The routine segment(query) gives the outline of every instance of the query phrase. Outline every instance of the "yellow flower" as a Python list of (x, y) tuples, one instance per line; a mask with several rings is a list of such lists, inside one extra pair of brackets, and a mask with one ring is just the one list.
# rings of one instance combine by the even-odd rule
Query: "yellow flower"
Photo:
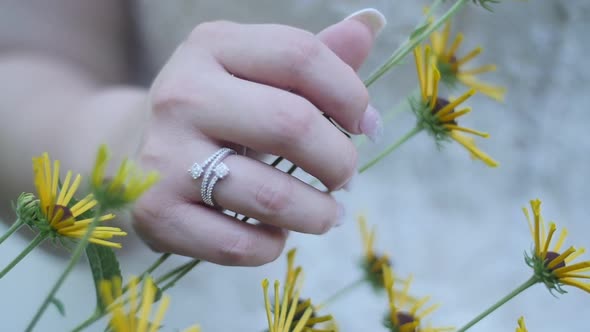
[(414, 54), (421, 92), (421, 97), (419, 101), (414, 100), (412, 104), (412, 109), (418, 118), (418, 127), (426, 130), (433, 136), (437, 142), (452, 139), (459, 143), (470, 152), (471, 156), (482, 161), (487, 165), (491, 167), (495, 167), (499, 164), (489, 156), (477, 148), (473, 141), (459, 132), (463, 132), (482, 137), (488, 138), (489, 134), (464, 127), (458, 125), (457, 120), (460, 117), (472, 111), (469, 107), (458, 110), (454, 109), (476, 93), (475, 89), (471, 89), (458, 98), (450, 101), (439, 96), (438, 92), (439, 82), (441, 77), (432, 57), (430, 47), (426, 46), (424, 50), (419, 46), (414, 49)]
[[(43, 220), (37, 224), (41, 231), (47, 230), (61, 236), (78, 239), (83, 237), (93, 220), (89, 211), (98, 204), (91, 193), (75, 204), (72, 200), (82, 180), (79, 174), (72, 180), (72, 172), (68, 171), (62, 186), (58, 186), (60, 170), (60, 163), (58, 159), (54, 161), (52, 170), (49, 154), (45, 153), (41, 156), (33, 159), (34, 183), (38, 193), (40, 209)], [(89, 242), (109, 247), (121, 248), (120, 244), (109, 241), (112, 237), (127, 235), (119, 228), (113, 227), (97, 226), (89, 239)], [(98, 218), (102, 222), (113, 219), (116, 215), (106, 214)]]
[(366, 218), (363, 214), (358, 217), (358, 221), (364, 249), (364, 254), (361, 264), (367, 279), (375, 289), (384, 289), (383, 278), (383, 268), (391, 265), (390, 257), (386, 254), (379, 255), (375, 253), (374, 245), (376, 234), (376, 228), (374, 225), (369, 232), (367, 224)]
[[(311, 316), (313, 309), (309, 306), (302, 312), (297, 312), (299, 289), (294, 285), (289, 285), (293, 290), (296, 297), (293, 297), (290, 302), (287, 297), (284, 292), (281, 305), (279, 301), (280, 297), (280, 283), (277, 279), (274, 284), (274, 297), (275, 301), (274, 306), (274, 313), (271, 309), (271, 303), (268, 290), (269, 284), (268, 279), (263, 279), (262, 284), (264, 295), (265, 309), (267, 317), (269, 332), (302, 332)], [(296, 324), (294, 324), (294, 319), (296, 314), (299, 314), (298, 320)]]
[[(138, 294), (138, 278), (131, 278), (129, 285), (129, 309), (126, 311), (122, 295), (121, 279), (105, 280), (101, 281), (100, 286), (101, 297), (111, 316), (109, 325), (113, 332), (155, 332), (159, 330), (160, 324), (163, 319), (170, 302), (170, 298), (166, 295), (161, 298), (161, 302), (153, 320), (150, 322), (152, 306), (156, 299), (157, 289), (151, 278), (147, 277), (143, 283), (143, 288), (141, 294)], [(197, 326), (191, 326), (183, 332), (199, 332), (200, 328)], [(139, 304), (138, 297), (141, 297)]]
[(383, 282), (388, 295), (389, 308), (386, 321), (386, 326), (393, 332), (413, 332), (417, 331), (426, 332), (442, 332), (455, 330), (450, 327), (438, 328), (434, 328), (429, 325), (424, 325), (422, 321), (427, 316), (437, 309), (439, 305), (432, 305), (424, 307), (431, 297), (421, 298), (414, 302), (410, 301), (409, 290), (412, 279), (410, 278), (404, 280), (401, 293), (395, 290), (393, 273), (390, 267), (385, 267), (383, 275)]
[(103, 204), (111, 208), (120, 208), (127, 204), (131, 203), (138, 199), (141, 195), (157, 182), (159, 177), (156, 172), (150, 172), (144, 175), (130, 160), (124, 160), (120, 166), (116, 174), (112, 180), (105, 179), (105, 173), (109, 157), (108, 149), (105, 145), (101, 145), (98, 150), (95, 165), (93, 170), (91, 183), (96, 197)]
[[(281, 299), (280, 294), (280, 281), (275, 281), (274, 286), (275, 302), (272, 311), (268, 290), (270, 282), (266, 279), (262, 281), (269, 332), (296, 332), (300, 331), (311, 332), (334, 332), (335, 330), (329, 326), (331, 322), (335, 324), (331, 315), (319, 315), (316, 309), (312, 304), (311, 299), (301, 299), (300, 294), (302, 279), (302, 267), (293, 265), (296, 253), (296, 249), (291, 249), (287, 255), (287, 271)], [(326, 323), (328, 325), (320, 328), (318, 324)]]
[(450, 38), (451, 25), (448, 20), (442, 32), (435, 31), (431, 35), (431, 40), (433, 52), (436, 59), (437, 66), (441, 73), (441, 78), (443, 82), (454, 85), (457, 81), (486, 95), (498, 101), (503, 101), (506, 89), (503, 87), (487, 84), (482, 82), (477, 79), (477, 75), (497, 70), (494, 64), (489, 64), (470, 69), (464, 68), (466, 64), (479, 55), (482, 51), (482, 47), (477, 47), (462, 57), (457, 57), (457, 52), (464, 38), (463, 34), (459, 33), (451, 44), (449, 44)]
[(528, 331), (525, 324), (524, 317), (521, 316), (518, 320), (518, 325), (515, 332), (528, 332)]
[(554, 235), (557, 230), (555, 223), (551, 222), (547, 226), (541, 216), (541, 201), (537, 199), (530, 202), (533, 218), (531, 219), (528, 209), (523, 208), (534, 242), (534, 251), (526, 257), (526, 262), (534, 271), (535, 275), (539, 281), (544, 283), (550, 291), (555, 290), (562, 294), (567, 292), (561, 288), (564, 285), (573, 286), (590, 293), (590, 282), (585, 282), (581, 281), (590, 279), (590, 261), (586, 261), (570, 264), (585, 252), (584, 248), (576, 248), (572, 246), (564, 251), (561, 250), (567, 235), (567, 229), (563, 228), (554, 246), (550, 250), (550, 245)]

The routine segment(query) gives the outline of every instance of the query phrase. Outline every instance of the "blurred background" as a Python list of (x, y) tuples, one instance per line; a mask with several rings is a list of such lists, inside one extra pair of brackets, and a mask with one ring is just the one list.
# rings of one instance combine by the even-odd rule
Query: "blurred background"
[[(521, 209), (530, 199), (541, 198), (545, 217), (571, 230), (567, 244), (590, 247), (589, 204), (590, 139), (585, 138), (590, 120), (590, 69), (586, 63), (590, 48), (590, 2), (586, 0), (555, 1), (551, 0), (520, 1), (504, 0), (491, 13), (470, 3), (453, 21), (453, 31), (466, 34), (460, 55), (481, 44), (485, 51), (473, 64), (497, 63), (498, 71), (481, 78), (508, 87), (507, 99), (502, 105), (478, 94), (467, 103), (475, 109), (461, 124), (491, 133), (491, 139), (478, 141), (479, 146), (502, 164), (494, 170), (470, 159), (467, 152), (454, 143), (439, 151), (430, 137), (422, 132), (384, 161), (355, 180), (352, 192), (335, 194), (347, 207), (346, 223), (324, 236), (291, 234), (287, 248), (298, 247), (297, 262), (305, 268), (304, 294), (319, 303), (338, 289), (361, 276), (358, 261), (363, 251), (355, 217), (362, 212), (378, 227), (377, 248), (390, 253), (398, 274), (414, 276), (413, 295), (429, 295), (442, 306), (431, 318), (433, 325), (459, 327), (531, 276), (531, 271), (524, 263), (523, 252), (532, 248), (532, 240)], [(215, 19), (288, 24), (316, 32), (362, 8), (375, 7), (386, 15), (388, 22), (360, 75), (365, 78), (408, 36), (419, 21), (426, 1), (358, 0), (288, 0), (278, 1), (182, 0), (168, 1), (144, 0), (133, 3), (133, 16), (138, 38), (137, 50), (148, 57), (137, 61), (137, 78), (146, 86), (177, 45), (197, 23)], [(266, 325), (260, 281), (264, 278), (284, 278), (285, 257), (260, 268), (229, 268), (203, 263), (169, 292), (173, 300), (165, 320), (164, 330), (180, 329), (198, 321), (205, 331), (262, 331)], [(518, 316), (525, 315), (530, 331), (585, 331), (590, 310), (590, 295), (576, 289), (556, 299), (542, 285), (536, 285), (476, 326), (473, 331), (514, 331)], [(37, 250), (0, 283), (2, 331), (21, 331), (65, 264), (63, 258)], [(388, 303), (383, 295), (377, 296), (365, 285), (325, 310), (334, 315), (342, 331), (386, 331), (380, 324)], [(93, 286), (85, 262), (80, 264), (58, 296), (66, 304), (67, 319), (50, 308), (43, 318), (40, 331), (61, 331), (72, 327), (91, 313), (94, 300)], [(405, 65), (394, 69), (371, 87), (372, 103), (384, 113), (404, 98), (417, 85), (412, 58), (408, 57)], [(132, 235), (120, 252), (124, 275), (141, 272), (157, 257)], [(415, 120), (409, 111), (387, 124), (380, 144), (362, 146), (361, 161), (366, 161), (410, 129)], [(28, 239), (14, 236), (1, 249), (3, 263), (18, 254)], [(177, 256), (166, 266), (185, 261)], [(92, 330), (103, 331), (98, 324)]]

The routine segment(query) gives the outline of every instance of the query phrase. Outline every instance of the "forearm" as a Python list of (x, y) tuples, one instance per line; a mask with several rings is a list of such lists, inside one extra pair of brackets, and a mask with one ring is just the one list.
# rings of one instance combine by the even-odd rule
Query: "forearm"
[(146, 90), (129, 86), (109, 86), (100, 82), (88, 73), (71, 65), (46, 57), (15, 53), (0, 57), (0, 129), (0, 150), (2, 154), (0, 161), (0, 182), (3, 186), (0, 190), (0, 216), (7, 217), (7, 210), (10, 200), (14, 200), (21, 191), (32, 191), (31, 158), (47, 150), (53, 158), (61, 160), (63, 167), (86, 175), (92, 166), (97, 145), (107, 143), (112, 148), (114, 160), (134, 154), (139, 142), (143, 126), (146, 121)]

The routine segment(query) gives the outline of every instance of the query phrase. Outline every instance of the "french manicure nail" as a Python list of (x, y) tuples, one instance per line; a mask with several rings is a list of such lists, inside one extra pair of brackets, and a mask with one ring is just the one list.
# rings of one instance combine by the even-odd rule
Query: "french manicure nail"
[(344, 205), (339, 202), (338, 203), (338, 211), (337, 220), (335, 226), (336, 227), (338, 227), (344, 224), (346, 215), (346, 211)]
[(378, 111), (373, 107), (369, 105), (366, 110), (360, 123), (360, 131), (368, 137), (373, 143), (377, 143), (381, 137), (383, 133), (383, 125), (381, 117)]
[(373, 36), (377, 36), (387, 23), (385, 16), (375, 8), (365, 8), (354, 13), (348, 16), (345, 20), (351, 19), (356, 20), (366, 25), (371, 31)]

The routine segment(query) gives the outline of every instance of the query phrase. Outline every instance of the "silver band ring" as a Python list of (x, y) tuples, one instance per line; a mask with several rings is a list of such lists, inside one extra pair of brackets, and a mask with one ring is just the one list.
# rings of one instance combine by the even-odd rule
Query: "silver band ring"
[(200, 164), (195, 162), (188, 170), (188, 172), (196, 181), (203, 174), (208, 166), (223, 150), (224, 149), (221, 149), (217, 151), (212, 155), (201, 165)]
[(229, 175), (229, 168), (222, 161), (227, 157), (237, 153), (233, 150), (228, 148), (221, 148), (213, 154), (201, 165), (196, 162), (188, 171), (195, 180), (203, 176), (200, 192), (202, 200), (204, 203), (215, 208), (216, 205), (213, 199), (213, 190), (218, 181)]

